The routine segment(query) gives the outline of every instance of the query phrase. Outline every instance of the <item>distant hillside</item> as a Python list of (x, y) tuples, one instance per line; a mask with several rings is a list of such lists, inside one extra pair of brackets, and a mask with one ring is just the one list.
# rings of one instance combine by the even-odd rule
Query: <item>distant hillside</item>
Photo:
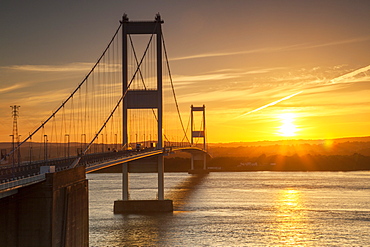
[(347, 155), (358, 154), (370, 156), (370, 137), (354, 137), (352, 138), (345, 138), (322, 140), (294, 140), (272, 141), (248, 142), (220, 143), (214, 143), (208, 144), (209, 150), (212, 156), (217, 157), (257, 157), (261, 155), (305, 155), (309, 154), (314, 155)]
[[(370, 156), (370, 136), (365, 137), (353, 137), (333, 139), (311, 140), (292, 140), (270, 141), (246, 142), (218, 143), (209, 143), (208, 147), (210, 154), (214, 157), (257, 157), (261, 155), (284, 155), (288, 156), (293, 155), (345, 155), (359, 154), (367, 156)], [(10, 152), (12, 146), (12, 142), (4, 142), (0, 144), (1, 155), (2, 154)], [(35, 142), (33, 144), (33, 149), (34, 155), (38, 153), (42, 154), (43, 144)], [(71, 154), (76, 155), (77, 151), (80, 147), (80, 143), (70, 143)], [(28, 143), (25, 147), (21, 149), (21, 157), (27, 157), (29, 154), (28, 147)], [(58, 145), (57, 143), (49, 143), (50, 153), (52, 155)], [(176, 153), (176, 157), (186, 157), (187, 155), (183, 153)]]
[(370, 136), (365, 136), (367, 137), (350, 137), (333, 139), (329, 139), (307, 140), (290, 140), (268, 141), (246, 142), (241, 142), (219, 143), (209, 143), (208, 146), (211, 147), (219, 146), (228, 147), (237, 147), (256, 146), (260, 146), (281, 145), (286, 145), (307, 144), (321, 144), (327, 142), (337, 143), (350, 142), (370, 142)]

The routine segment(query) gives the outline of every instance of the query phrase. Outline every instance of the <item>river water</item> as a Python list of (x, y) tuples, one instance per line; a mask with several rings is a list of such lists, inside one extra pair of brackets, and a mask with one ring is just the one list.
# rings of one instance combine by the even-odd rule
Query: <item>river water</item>
[[(202, 177), (183, 173), (165, 173), (165, 197), (174, 200), (174, 213), (143, 215), (134, 214), (126, 215), (114, 215), (113, 210), (113, 202), (121, 197), (121, 174), (88, 174), (89, 184), (90, 246), (370, 246), (370, 171), (362, 172), (259, 172), (211, 173)], [(156, 174), (130, 174), (130, 199), (155, 199), (157, 192)]]

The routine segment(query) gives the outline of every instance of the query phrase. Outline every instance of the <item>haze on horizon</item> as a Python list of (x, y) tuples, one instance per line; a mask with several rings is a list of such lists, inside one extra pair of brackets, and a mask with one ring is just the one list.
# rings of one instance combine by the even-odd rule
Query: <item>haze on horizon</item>
[(292, 139), (316, 139), (369, 136), (370, 108), (370, 2), (366, 0), (260, 1), (213, 1), (209, 0), (193, 1), (91, 1), (87, 2), (65, 1), (55, 2), (43, 1), (2, 1), (0, 9), (0, 141), (9, 141), (12, 130), (11, 105), (20, 105), (19, 132), (23, 137), (36, 128), (69, 94), (85, 76), (100, 55), (119, 24), (122, 14), (126, 13), (131, 20), (154, 20), (155, 14), (159, 12), (164, 20), (163, 31), (179, 103), (183, 118), (187, 119), (190, 112), (190, 105), (206, 105), (208, 142), (229, 142)]

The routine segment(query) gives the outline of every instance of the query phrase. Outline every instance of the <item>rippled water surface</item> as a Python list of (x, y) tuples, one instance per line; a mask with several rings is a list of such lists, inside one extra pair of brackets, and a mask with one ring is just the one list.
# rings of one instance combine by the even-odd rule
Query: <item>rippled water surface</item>
[[(203, 176), (189, 175), (185, 173), (165, 173), (165, 197), (174, 200), (174, 213), (143, 215), (134, 214), (126, 215), (113, 215), (113, 202), (121, 197), (121, 174), (88, 174), (89, 183), (90, 217), (90, 246), (370, 246), (370, 172), (243, 172), (239, 173), (213, 173)], [(156, 199), (156, 174), (130, 174), (130, 199)]]

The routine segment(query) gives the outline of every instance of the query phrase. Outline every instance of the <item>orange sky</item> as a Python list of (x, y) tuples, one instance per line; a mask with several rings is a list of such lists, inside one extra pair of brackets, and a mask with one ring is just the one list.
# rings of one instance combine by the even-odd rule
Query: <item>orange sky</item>
[(163, 30), (180, 107), (184, 119), (188, 118), (191, 105), (206, 105), (208, 137), (208, 142), (225, 142), (294, 139), (315, 139), (357, 136), (369, 136), (370, 106), (370, 1), (237, 1), (158, 1), (143, 1), (140, 5), (135, 1), (112, 2), (92, 1), (88, 3), (39, 1), (35, 3), (4, 2), (0, 10), (0, 120), (0, 141), (9, 141), (12, 130), (11, 105), (21, 105), (19, 123), (20, 134), (24, 136), (35, 128), (60, 104), (84, 77), (100, 55), (114, 32), (123, 13), (127, 13), (131, 20), (153, 20), (156, 13), (160, 12), (164, 21)]

